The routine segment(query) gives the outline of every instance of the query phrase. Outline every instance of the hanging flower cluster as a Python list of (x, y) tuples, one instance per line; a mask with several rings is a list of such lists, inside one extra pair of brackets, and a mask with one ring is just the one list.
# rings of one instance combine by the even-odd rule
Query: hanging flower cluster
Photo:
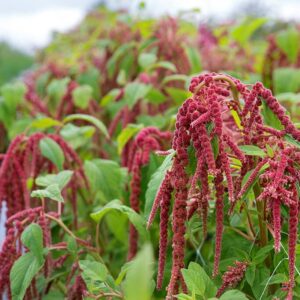
[[(161, 150), (165, 149), (167, 141), (170, 141), (171, 136), (171, 132), (162, 132), (158, 129), (154, 127), (146, 127), (140, 131), (132, 142), (129, 142), (129, 149), (123, 151), (129, 151), (128, 159), (125, 165), (131, 175), (130, 188), (130, 204), (131, 208), (137, 212), (141, 211), (140, 210), (140, 195), (141, 191), (142, 171), (142, 167), (148, 164), (150, 158), (150, 154), (157, 150)], [(130, 224), (129, 243), (128, 260), (130, 260), (135, 256), (137, 252), (138, 240), (138, 234), (135, 228)]]
[(234, 266), (230, 266), (226, 269), (228, 270), (223, 274), (222, 279), (222, 284), (220, 288), (218, 290), (216, 296), (217, 297), (219, 298), (224, 292), (227, 288), (234, 288), (243, 278), (245, 274), (248, 264), (249, 263), (245, 262), (235, 261)]
[[(161, 211), (160, 228), (160, 253), (157, 287), (161, 289), (167, 245), (168, 214), (171, 196), (174, 190), (174, 203), (172, 211), (172, 233), (173, 262), (171, 277), (168, 287), (168, 297), (172, 298), (179, 290), (179, 281), (184, 291), (185, 287), (180, 270), (184, 267), (185, 231), (185, 221), (194, 214), (199, 212), (202, 219), (205, 237), (206, 231), (206, 219), (210, 200), (214, 200), (216, 215), (215, 253), (213, 273), (215, 277), (218, 273), (222, 245), (224, 205), (228, 201), (230, 208), (229, 212), (233, 211), (237, 202), (248, 193), (249, 189), (255, 185), (256, 204), (261, 201), (265, 202), (263, 216), (272, 215), (273, 219), (275, 246), (276, 251), (280, 251), (280, 205), (289, 206), (289, 263), (290, 277), (287, 286), (288, 294), (292, 295), (294, 283), (295, 248), (296, 244), (298, 217), (298, 203), (299, 197), (296, 187), (300, 179), (297, 167), (300, 157), (300, 149), (285, 140), (286, 135), (295, 141), (300, 141), (300, 132), (293, 124), (283, 108), (269, 90), (265, 89), (261, 83), (257, 83), (251, 87), (243, 84), (238, 80), (226, 75), (212, 73), (198, 76), (192, 79), (190, 87), (193, 96), (185, 101), (178, 111), (175, 131), (173, 139), (173, 148), (176, 152), (172, 166), (161, 184), (156, 196), (148, 223), (148, 228), (153, 221), (156, 210), (160, 207)], [(263, 118), (262, 102), (281, 124), (283, 129), (279, 130), (268, 127)], [(193, 149), (198, 164), (192, 174), (188, 171), (190, 163), (190, 149)], [(261, 150), (260, 155), (244, 152), (242, 146), (246, 147), (251, 145)], [(235, 160), (240, 160), (240, 168), (231, 168)], [(252, 172), (248, 179), (242, 184), (244, 177), (248, 172)]]
[[(30, 224), (34, 222), (40, 225), (43, 231), (44, 243), (45, 246), (51, 244), (51, 238), (49, 226), (49, 220), (46, 219), (42, 207), (37, 207), (35, 208), (30, 208), (19, 212), (10, 217), (6, 222), (7, 233), (0, 252), (0, 295), (4, 295), (6, 291), (8, 294), (8, 298), (11, 299), (10, 281), (9, 278), (10, 271), (15, 261), (22, 255), (24, 251), (23, 247), (21, 243), (21, 235), (25, 228)], [(25, 295), (25, 299), (32, 299), (37, 297), (37, 291), (36, 282), (33, 280)], [(47, 277), (49, 269), (49, 262), (50, 261), (46, 260), (44, 268), (45, 274)]]
[[(11, 143), (6, 153), (3, 158), (0, 169), (0, 208), (5, 201), (7, 209), (7, 216), (9, 217), (16, 213), (25, 209), (29, 209), (37, 204), (34, 199), (30, 199), (30, 192), (34, 185), (34, 181), (36, 177), (44, 172), (51, 173), (56, 171), (56, 166), (49, 160), (42, 156), (39, 146), (40, 142), (43, 138), (49, 138), (56, 142), (61, 148), (65, 157), (65, 169), (75, 169), (75, 174), (68, 185), (71, 191), (71, 197), (70, 197), (75, 219), (77, 215), (77, 189), (84, 184), (88, 188), (88, 182), (83, 170), (83, 166), (79, 157), (76, 153), (59, 135), (51, 134), (36, 133), (28, 137), (22, 134), (17, 136)], [(33, 183), (30, 188), (29, 182)]]

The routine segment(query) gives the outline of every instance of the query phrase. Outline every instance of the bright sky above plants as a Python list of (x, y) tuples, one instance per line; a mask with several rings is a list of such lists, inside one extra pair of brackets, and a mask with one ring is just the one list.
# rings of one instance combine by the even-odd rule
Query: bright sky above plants
[[(5, 40), (17, 47), (22, 49), (28, 52), (32, 52), (36, 48), (45, 46), (50, 40), (53, 31), (64, 31), (70, 29), (82, 19), (87, 10), (101, 1), (95, 0), (41, 0), (37, 1), (33, 0), (13, 0), (9, 1), (1, 1), (0, 6), (0, 40)], [(182, 10), (197, 8), (201, 10), (199, 18), (205, 20), (212, 18), (216, 20), (226, 19), (241, 7), (247, 1), (239, 0), (230, 0), (226, 1), (214, 0), (166, 0), (162, 1), (158, 0), (146, 0), (144, 14), (148, 15), (175, 14)], [(267, 12), (274, 17), (279, 17), (285, 19), (295, 19), (299, 18), (300, 3), (296, 0), (278, 1), (280, 0), (265, 0), (263, 4)], [(126, 8), (133, 12), (137, 11), (140, 0), (108, 0), (104, 1), (109, 7), (116, 8)]]

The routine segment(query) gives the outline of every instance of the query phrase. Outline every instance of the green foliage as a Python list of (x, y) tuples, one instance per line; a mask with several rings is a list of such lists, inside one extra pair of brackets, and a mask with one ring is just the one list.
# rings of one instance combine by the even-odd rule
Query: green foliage
[(39, 144), (42, 155), (50, 160), (58, 169), (58, 170), (62, 170), (63, 168), (64, 158), (65, 160), (64, 154), (61, 148), (53, 139), (49, 138), (44, 138), (42, 139), (41, 139)]
[(33, 60), (31, 56), (24, 53), (11, 47), (11, 46), (4, 42), (0, 42), (0, 59), (1, 63), (0, 74), (0, 86), (8, 81), (13, 79), (17, 76), (24, 70), (28, 69), (33, 63)]
[(163, 180), (167, 172), (171, 167), (172, 166), (173, 158), (176, 152), (172, 150), (170, 154), (167, 155), (162, 163), (156, 171), (157, 172), (153, 173), (149, 182), (145, 197), (146, 197), (145, 208), (144, 214), (147, 219), (149, 215), (154, 201), (154, 199), (155, 199), (160, 187)]
[(45, 261), (43, 254), (43, 237), (42, 230), (39, 225), (33, 223), (27, 227), (22, 234), (21, 238), (22, 242), (30, 251), (24, 254), (16, 260), (10, 272), (10, 284), (12, 296), (12, 300), (22, 300), (32, 280), (43, 266)]
[(125, 282), (124, 281), (125, 296), (127, 300), (134, 300), (138, 299), (143, 300), (148, 300), (152, 299), (151, 297), (153, 289), (153, 285), (151, 279), (152, 279), (153, 271), (152, 272), (153, 257), (152, 250), (150, 245), (145, 245), (144, 247), (134, 260), (128, 269)]

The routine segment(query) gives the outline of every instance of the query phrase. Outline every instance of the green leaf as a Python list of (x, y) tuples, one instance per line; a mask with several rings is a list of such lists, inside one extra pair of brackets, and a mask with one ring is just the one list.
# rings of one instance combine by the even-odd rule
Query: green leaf
[(24, 94), (25, 96), (26, 89), (25, 85), (21, 82), (17, 82), (13, 83), (8, 83), (1, 87), (1, 93), (3, 97), (4, 103), (11, 109), (15, 109), (17, 105), (21, 103), (24, 99)]
[(166, 96), (161, 92), (158, 89), (152, 88), (147, 95), (147, 100), (152, 103), (156, 104), (160, 104), (165, 102), (166, 98)]
[(101, 79), (100, 77), (100, 73), (98, 69), (94, 67), (90, 67), (87, 71), (78, 75), (77, 76), (77, 82), (82, 85), (84, 85), (86, 84), (93, 88), (93, 97), (94, 99), (98, 99), (100, 96), (100, 87), (99, 83)]
[(64, 159), (64, 154), (61, 148), (53, 139), (49, 138), (45, 138), (41, 139), (39, 145), (42, 155), (50, 160), (54, 164), (55, 164), (59, 171), (63, 169)]
[(103, 200), (106, 202), (117, 198), (121, 198), (124, 185), (124, 176), (123, 171), (120, 167), (115, 161), (99, 159), (95, 159), (93, 160), (84, 162), (84, 167), (85, 173), (89, 181), (91, 189), (91, 194), (101, 193), (104, 198)]
[(150, 245), (146, 245), (138, 254), (131, 264), (129, 269), (127, 272), (126, 279), (124, 283), (125, 299), (128, 300), (150, 300), (152, 293), (152, 278), (153, 270), (152, 272), (153, 257), (152, 250)]
[(106, 280), (108, 273), (107, 269), (105, 265), (99, 262), (95, 261), (84, 260), (80, 260), (79, 263), (80, 268), (82, 271), (81, 275), (86, 284), (89, 291), (89, 292), (93, 293), (93, 292), (98, 290), (99, 288), (99, 283), (100, 283)]
[(248, 300), (247, 296), (242, 292), (238, 290), (229, 290), (231, 291), (227, 291), (218, 299), (223, 300)]
[(292, 136), (288, 134), (287, 133), (284, 137), (286, 141), (292, 145), (298, 147), (296, 148), (300, 148), (300, 142), (299, 142), (292, 137)]
[(116, 70), (117, 64), (121, 57), (125, 55), (128, 55), (130, 49), (131, 50), (135, 45), (134, 41), (130, 43), (127, 43), (123, 44), (118, 48), (116, 49), (110, 59), (108, 60), (107, 65), (107, 69), (109, 77), (110, 79), (113, 76)]
[(274, 245), (268, 245), (264, 247), (259, 250), (256, 254), (253, 259), (253, 263), (258, 264), (260, 264), (265, 261), (265, 260), (270, 253), (271, 250), (272, 252), (273, 246)]
[(150, 67), (149, 69), (163, 68), (169, 70), (173, 72), (176, 72), (177, 70), (176, 66), (172, 63), (168, 61), (160, 61), (156, 63), (151, 66)]
[(232, 31), (232, 36), (240, 45), (245, 46), (249, 41), (251, 37), (257, 29), (259, 29), (262, 25), (266, 23), (267, 19), (265, 18), (254, 18), (256, 19), (247, 18), (243, 23), (235, 27)]
[(145, 196), (145, 209), (144, 213), (147, 220), (151, 210), (152, 206), (160, 187), (163, 180), (164, 179), (167, 172), (171, 167), (173, 162), (173, 158), (176, 152), (173, 149), (172, 152), (166, 156), (164, 160), (155, 173), (153, 173), (149, 182), (148, 181), (148, 185)]
[(43, 233), (41, 228), (38, 224), (34, 223), (33, 223), (28, 226), (25, 229), (22, 234), (21, 239), (22, 243), (28, 248), (37, 259), (40, 264), (43, 260)]
[(130, 268), (133, 262), (134, 261), (129, 261), (125, 263), (122, 267), (120, 273), (119, 272), (117, 279), (116, 277), (115, 283), (116, 285), (120, 285), (124, 278), (127, 272)]
[[(263, 165), (263, 166), (260, 170), (256, 177), (252, 183), (248, 188), (242, 197), (241, 201), (242, 200), (245, 199), (245, 198), (248, 193), (252, 188), (257, 181), (260, 175), (268, 168), (269, 168), (269, 164), (267, 163)], [(242, 187), (243, 187), (253, 172), (254, 170), (253, 168), (252, 170), (248, 171), (244, 177), (242, 181)]]
[(288, 278), (286, 274), (282, 273), (279, 273), (274, 275), (270, 278), (265, 279), (261, 284), (262, 285), (267, 285), (278, 284), (286, 282), (288, 282)]
[(65, 93), (66, 93), (68, 84), (70, 82), (70, 78), (65, 78), (61, 79), (53, 79), (50, 83), (47, 88), (47, 93), (51, 99), (53, 99), (56, 104), (60, 101)]
[(275, 94), (292, 93), (296, 93), (300, 91), (300, 70), (296, 68), (290, 67), (286, 67), (284, 68), (278, 68), (274, 70), (273, 75)]
[(42, 130), (50, 128), (56, 126), (60, 126), (63, 124), (57, 120), (53, 119), (49, 117), (43, 117), (38, 119), (37, 119), (32, 122), (30, 126), (33, 128), (36, 128)]
[(118, 148), (118, 152), (120, 155), (124, 147), (131, 138), (143, 128), (143, 125), (141, 124), (128, 124), (120, 133), (117, 138)]
[(74, 104), (78, 107), (84, 109), (88, 107), (89, 102), (92, 98), (93, 90), (91, 86), (87, 85), (83, 85), (74, 89), (72, 93)]
[(94, 134), (96, 130), (94, 126), (80, 126), (80, 127), (70, 123), (69, 123), (62, 127), (60, 131), (60, 135), (75, 149), (77, 149), (81, 147), (89, 145), (89, 143)]
[(172, 87), (167, 87), (166, 90), (167, 92), (177, 105), (181, 105), (186, 99), (190, 97), (191, 93), (183, 89), (176, 88)]
[(259, 267), (261, 268), (256, 268), (255, 276), (253, 284), (251, 287), (254, 295), (255, 297), (255, 299), (260, 299), (261, 296), (263, 292), (264, 288), (261, 284), (264, 280), (270, 276), (270, 271), (265, 267)]
[(124, 91), (124, 98), (127, 105), (128, 105), (130, 109), (135, 105), (137, 101), (146, 97), (151, 88), (151, 85), (147, 85), (142, 83), (134, 82), (127, 84)]
[(256, 146), (252, 145), (242, 145), (238, 147), (240, 148), (240, 150), (247, 155), (254, 156), (265, 157), (266, 155), (266, 154), (263, 150)]
[(192, 270), (188, 269), (182, 269), (182, 271), (181, 271), (184, 278), (184, 280), (189, 290), (190, 291), (195, 293), (196, 294), (204, 297), (205, 289), (205, 284), (200, 275), (197, 271)]
[(155, 54), (151, 53), (141, 53), (138, 58), (138, 62), (140, 66), (144, 69), (145, 69), (156, 62), (157, 60), (157, 56)]
[(71, 122), (75, 120), (82, 120), (88, 122), (92, 124), (102, 132), (105, 136), (105, 137), (109, 137), (107, 129), (103, 122), (90, 115), (82, 114), (71, 114), (73, 115), (68, 115), (68, 116), (64, 118), (63, 123), (66, 123)]
[(119, 95), (120, 91), (119, 89), (113, 89), (111, 90), (102, 98), (100, 102), (100, 106), (104, 107), (108, 105), (110, 103), (115, 100), (118, 95)]
[(48, 198), (52, 200), (60, 202), (64, 202), (64, 200), (61, 194), (61, 192), (60, 188), (58, 184), (52, 184), (48, 186), (47, 185), (46, 189), (40, 190), (36, 190), (31, 192), (31, 197), (41, 198)]
[(202, 71), (202, 67), (200, 57), (199, 50), (194, 47), (186, 47), (186, 50), (185, 48), (188, 57), (191, 68), (190, 70), (190, 74), (197, 74), (201, 72)]
[(12, 268), (10, 272), (10, 284), (12, 296), (12, 300), (23, 300), (27, 289), (31, 283), (32, 280), (42, 267), (44, 263), (44, 260), (40, 262), (32, 252), (28, 252), (23, 255), (17, 259), (14, 263)]
[(299, 45), (299, 38), (300, 38), (298, 30), (294, 27), (293, 27), (288, 28), (288, 29), (277, 34), (276, 41), (280, 49), (286, 54), (288, 58), (291, 63), (296, 63), (298, 57)]
[(187, 75), (183, 74), (175, 74), (167, 76), (162, 80), (162, 84), (165, 84), (172, 81), (182, 81), (186, 83), (189, 79), (189, 77)]
[(145, 228), (145, 222), (143, 218), (132, 209), (131, 208), (124, 205), (118, 200), (113, 200), (96, 212), (95, 212), (90, 215), (93, 220), (98, 223), (100, 223), (102, 219), (105, 215), (111, 211), (115, 210), (120, 212), (121, 213), (126, 215), (130, 221), (134, 226), (142, 237), (145, 239), (149, 238), (148, 237), (148, 233)]
[(212, 281), (201, 266), (197, 263), (191, 262), (188, 267), (188, 269), (182, 269), (181, 271), (189, 291), (205, 298), (214, 297), (216, 293), (217, 289)]
[(57, 184), (61, 191), (69, 182), (74, 172), (69, 170), (66, 170), (62, 171), (57, 174), (49, 174), (42, 176), (37, 177), (35, 181), (35, 183), (39, 186), (46, 187), (55, 184)]
[(255, 275), (256, 265), (254, 264), (250, 264), (252, 265), (248, 266), (245, 274), (245, 277), (250, 286), (252, 286), (254, 281)]

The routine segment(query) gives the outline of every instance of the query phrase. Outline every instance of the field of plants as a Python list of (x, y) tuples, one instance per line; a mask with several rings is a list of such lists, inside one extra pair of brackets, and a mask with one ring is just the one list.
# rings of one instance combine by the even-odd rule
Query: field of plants
[(86, 300), (103, 299), (148, 300), (152, 299), (205, 300), (251, 300), (300, 299), (300, 243), (298, 236), (300, 203), (300, 27), (295, 24), (271, 21), (264, 18), (247, 18), (242, 21), (219, 25), (189, 23), (190, 13), (181, 14), (178, 18), (166, 17), (154, 19), (131, 16), (124, 12), (113, 12), (102, 7), (92, 10), (79, 25), (68, 33), (57, 33), (50, 44), (36, 54), (35, 65), (15, 80), (6, 83), (0, 87), (0, 209), (5, 237), (0, 243), (0, 299)]

